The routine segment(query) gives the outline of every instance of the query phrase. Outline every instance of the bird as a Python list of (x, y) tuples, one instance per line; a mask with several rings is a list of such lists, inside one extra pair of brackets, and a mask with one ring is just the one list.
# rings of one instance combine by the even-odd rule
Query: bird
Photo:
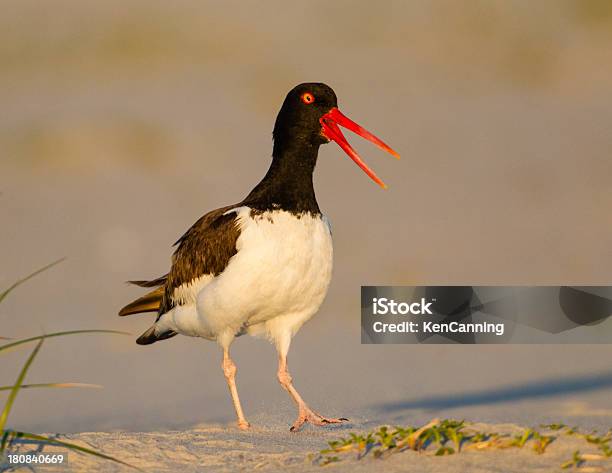
[(315, 195), (313, 176), (320, 146), (334, 140), (379, 187), (386, 188), (385, 184), (365, 163), (348, 142), (339, 125), (366, 139), (398, 159), (400, 155), (374, 135), (340, 112), (335, 91), (325, 83), (302, 83), (291, 89), (283, 102), (274, 124), (272, 161), (264, 177), (241, 202), (206, 213), (177, 240), (169, 272), (157, 279), (128, 281), (135, 285), (153, 290), (120, 309), (119, 316), (151, 312), (158, 313), (155, 322), (135, 341), (140, 345), (148, 345), (174, 337), (178, 334), (216, 341), (223, 352), (221, 365), (230, 393), (240, 430), (251, 427), (244, 414), (236, 385), (237, 368), (230, 356), (230, 347), (236, 338), (245, 334), (266, 338), (275, 346), (278, 356), (277, 379), (297, 406), (298, 415), (290, 430), (298, 431), (307, 423), (318, 426), (348, 422), (347, 418), (326, 417), (311, 409), (295, 388), (288, 369), (287, 356), (292, 338), (304, 324), (317, 313), (327, 293), (332, 274), (333, 258), (332, 233), (329, 221), (320, 209)]

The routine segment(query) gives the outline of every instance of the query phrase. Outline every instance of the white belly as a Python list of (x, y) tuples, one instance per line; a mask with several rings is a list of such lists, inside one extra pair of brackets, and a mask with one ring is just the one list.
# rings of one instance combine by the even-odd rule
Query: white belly
[(325, 217), (304, 214), (299, 218), (287, 212), (281, 211), (267, 212), (251, 217), (249, 208), (243, 207), (236, 210), (240, 232), (236, 245), (237, 253), (230, 261), (226, 269), (218, 276), (209, 280), (200, 288), (191, 310), (182, 309), (172, 316), (174, 328), (183, 333), (211, 339), (243, 332), (266, 335), (272, 339), (293, 334), (316, 313), (324, 299), (331, 279), (333, 252), (330, 227)]

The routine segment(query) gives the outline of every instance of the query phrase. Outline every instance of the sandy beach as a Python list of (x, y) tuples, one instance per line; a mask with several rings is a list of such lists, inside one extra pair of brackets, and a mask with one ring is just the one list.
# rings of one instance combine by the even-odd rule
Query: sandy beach
[[(457, 454), (435, 457), (434, 451), (418, 452), (408, 450), (377, 459), (372, 452), (361, 458), (354, 452), (338, 455), (336, 463), (324, 464), (325, 455), (321, 456), (318, 451), (326, 447), (327, 440), (334, 440), (355, 428), (358, 432), (366, 427), (362, 424), (349, 427), (315, 430), (309, 429), (298, 434), (291, 434), (273, 425), (257, 427), (246, 433), (225, 425), (201, 425), (187, 430), (143, 432), (120, 432), (110, 433), (90, 432), (60, 437), (85, 447), (101, 450), (146, 471), (165, 472), (222, 472), (253, 471), (272, 472), (276, 471), (309, 472), (318, 471), (359, 472), (384, 470), (390, 472), (502, 472), (510, 473), (563, 471), (561, 466), (572, 459), (577, 450), (585, 460), (579, 467), (582, 472), (612, 472), (612, 459), (598, 459), (602, 452), (578, 436), (565, 434), (541, 427), (540, 432), (556, 437), (543, 453), (538, 455), (533, 449), (533, 442), (528, 442), (524, 447), (477, 451), (467, 449)], [(53, 467), (34, 467), (31, 471), (86, 472), (96, 471), (113, 472), (137, 471), (125, 466), (81, 454), (69, 453), (65, 464)], [(525, 428), (511, 424), (480, 424), (468, 424), (468, 429), (520, 436)], [(54, 453), (63, 451), (52, 447), (46, 447), (39, 452)], [(19, 451), (28, 451), (25, 446)]]

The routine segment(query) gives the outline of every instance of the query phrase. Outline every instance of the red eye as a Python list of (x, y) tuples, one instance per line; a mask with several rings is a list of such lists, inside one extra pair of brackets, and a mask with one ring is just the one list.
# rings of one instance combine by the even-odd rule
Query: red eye
[(301, 99), (303, 103), (308, 104), (312, 104), (314, 101), (315, 100), (313, 95), (311, 93), (307, 92), (303, 94), (302, 93)]

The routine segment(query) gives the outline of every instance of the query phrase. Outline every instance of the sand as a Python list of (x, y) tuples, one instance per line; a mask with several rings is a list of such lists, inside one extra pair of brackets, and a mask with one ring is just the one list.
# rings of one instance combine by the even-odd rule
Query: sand
[[(561, 465), (572, 458), (574, 452), (579, 449), (582, 455), (597, 454), (597, 449), (582, 438), (544, 429), (542, 433), (551, 434), (557, 437), (542, 454), (535, 453), (529, 441), (524, 447), (481, 451), (464, 451), (456, 455), (436, 456), (431, 448), (425, 452), (403, 451), (378, 460), (370, 453), (360, 460), (355, 453), (338, 454), (339, 462), (324, 465), (318, 451), (326, 446), (326, 442), (352, 431), (366, 430), (364, 424), (322, 429), (308, 428), (298, 433), (290, 433), (276, 426), (256, 427), (247, 432), (242, 432), (232, 426), (207, 424), (183, 430), (147, 432), (116, 432), (112, 433), (90, 432), (60, 437), (83, 446), (102, 450), (146, 471), (165, 472), (186, 472), (284, 471), (297, 472), (320, 471), (355, 472), (384, 470), (390, 472), (402, 471), (415, 472), (545, 472), (561, 470)], [(65, 464), (53, 467), (36, 467), (33, 471), (89, 472), (94, 471), (117, 472), (136, 471), (121, 465), (82, 454), (70, 453)], [(524, 429), (512, 424), (481, 424), (469, 426), (480, 431), (516, 435)], [(589, 459), (579, 467), (582, 472), (599, 472), (612, 471), (612, 458), (603, 460)], [(47, 446), (43, 451), (53, 453), (60, 450)], [(27, 445), (22, 451), (31, 450)]]

